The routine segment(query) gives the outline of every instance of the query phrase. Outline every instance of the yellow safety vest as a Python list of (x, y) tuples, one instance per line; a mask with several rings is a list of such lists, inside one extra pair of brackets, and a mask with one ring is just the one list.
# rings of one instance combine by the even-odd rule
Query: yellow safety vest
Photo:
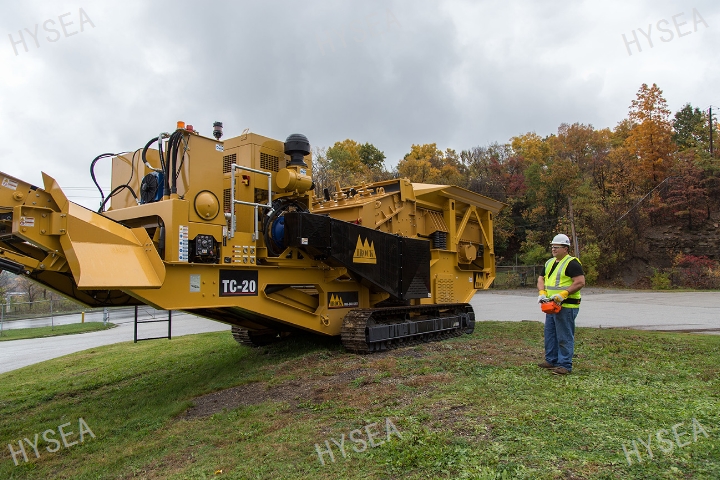
[[(580, 263), (580, 260), (567, 254), (560, 262), (550, 276), (550, 271), (555, 261), (555, 257), (550, 259), (545, 263), (545, 288), (548, 293), (548, 298), (554, 294), (567, 289), (573, 282), (572, 278), (566, 275), (566, 270), (567, 266), (571, 260), (576, 260)], [(581, 297), (580, 290), (571, 294), (562, 304), (563, 307), (572, 308), (579, 308)]]

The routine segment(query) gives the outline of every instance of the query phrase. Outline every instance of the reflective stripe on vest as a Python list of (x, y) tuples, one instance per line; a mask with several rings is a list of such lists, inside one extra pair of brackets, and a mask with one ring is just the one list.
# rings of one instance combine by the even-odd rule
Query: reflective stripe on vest
[[(565, 273), (567, 266), (572, 260), (580, 261), (576, 258), (566, 254), (550, 276), (550, 270), (555, 262), (554, 258), (549, 259), (545, 265), (545, 288), (548, 292), (548, 296), (552, 296), (552, 294), (565, 290), (572, 285), (573, 281), (571, 277), (568, 277)], [(579, 290), (569, 295), (568, 299), (563, 302), (563, 306), (570, 308), (578, 308), (580, 303), (581, 295)]]

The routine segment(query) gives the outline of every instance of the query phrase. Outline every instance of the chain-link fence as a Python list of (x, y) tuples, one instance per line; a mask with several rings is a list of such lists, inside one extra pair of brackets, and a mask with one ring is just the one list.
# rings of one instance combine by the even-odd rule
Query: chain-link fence
[[(23, 319), (28, 319), (65, 314), (79, 313), (84, 311), (87, 312), (91, 310), (75, 302), (62, 298), (55, 298), (32, 301), (26, 301), (16, 300), (17, 297), (7, 296), (4, 303), (0, 303), (0, 313), (4, 321), (9, 321)], [(94, 310), (103, 310), (101, 308)]]
[(534, 287), (537, 283), (537, 278), (543, 273), (544, 265), (523, 266), (496, 266), (496, 277), (490, 288), (503, 289), (530, 287)]

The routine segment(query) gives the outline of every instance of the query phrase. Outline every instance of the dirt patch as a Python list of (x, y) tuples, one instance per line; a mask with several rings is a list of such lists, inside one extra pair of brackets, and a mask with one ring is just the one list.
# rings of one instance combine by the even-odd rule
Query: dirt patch
[(246, 384), (211, 393), (194, 399), (195, 405), (186, 412), (181, 418), (189, 419), (205, 417), (224, 410), (230, 410), (243, 406), (257, 405), (269, 401), (288, 403), (293, 408), (297, 408), (300, 403), (310, 401), (321, 403), (327, 400), (331, 392), (335, 397), (353, 382), (360, 380), (356, 385), (361, 386), (368, 383), (380, 371), (370, 368), (356, 368), (335, 375), (304, 380), (297, 380), (287, 381), (275, 386), (271, 386), (264, 382)]
[(427, 352), (439, 352), (446, 361), (450, 359), (465, 362), (475, 362), (490, 366), (521, 366), (527, 364), (531, 360), (542, 357), (542, 351), (526, 344), (524, 340), (506, 339), (474, 339), (468, 341), (448, 343), (439, 342), (426, 345)]
[(432, 411), (430, 425), (431, 430), (439, 432), (452, 432), (456, 437), (465, 439), (471, 441), (490, 441), (492, 434), (492, 425), (488, 417), (477, 416), (471, 407), (467, 405), (453, 405), (441, 404), (436, 406)]
[[(483, 365), (502, 366), (527, 364), (528, 359), (541, 355), (521, 340), (507, 339), (474, 339), (461, 342), (434, 342), (422, 345), (397, 349), (366, 356), (350, 354), (313, 354), (302, 359), (271, 367), (274, 374), (294, 375), (294, 379), (281, 382), (257, 382), (230, 388), (198, 397), (193, 400), (195, 405), (182, 415), (182, 419), (200, 418), (239, 407), (257, 405), (269, 401), (287, 403), (291, 409), (305, 408), (307, 403), (319, 405), (325, 402), (335, 402), (361, 410), (385, 405), (402, 406), (411, 404), (414, 399), (452, 381), (452, 374), (446, 372), (415, 375), (412, 366), (408, 375), (407, 362), (417, 363), (417, 372), (436, 356), (455, 359), (459, 362), (475, 362)], [(471, 425), (450, 426), (465, 436), (470, 436), (470, 428), (477, 430)]]
[(311, 386), (297, 381), (290, 381), (275, 387), (269, 387), (263, 382), (247, 384), (215, 392), (194, 399), (195, 406), (186, 412), (184, 418), (190, 418), (205, 417), (224, 410), (230, 410), (242, 406), (256, 405), (268, 401), (288, 402), (295, 405), (311, 396)]
[(403, 352), (400, 353), (395, 357), (400, 358), (420, 358), (424, 357), (424, 354), (415, 350), (410, 350)]
[[(322, 355), (312, 355), (298, 362), (274, 366), (274, 371), (294, 375), (294, 379), (279, 383), (259, 382), (242, 385), (204, 395), (193, 399), (194, 406), (181, 415), (180, 419), (190, 419), (206, 417), (216, 413), (241, 407), (261, 404), (268, 401), (287, 403), (291, 409), (301, 408), (301, 404), (309, 402), (319, 405), (327, 401), (334, 401), (363, 410), (371, 405), (386, 404), (408, 404), (416, 396), (424, 393), (449, 380), (449, 375), (409, 375), (398, 372), (397, 363), (399, 359), (421, 359), (430, 352), (420, 352), (411, 347), (365, 356), (349, 354), (333, 355), (332, 360)], [(308, 372), (322, 368), (322, 373), (313, 374)], [(402, 385), (412, 388), (401, 390), (397, 388)], [(362, 361), (363, 367), (357, 367)]]

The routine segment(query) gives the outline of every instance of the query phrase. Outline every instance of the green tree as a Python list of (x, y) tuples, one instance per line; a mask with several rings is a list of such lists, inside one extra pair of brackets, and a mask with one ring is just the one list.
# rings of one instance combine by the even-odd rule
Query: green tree
[(360, 144), (352, 139), (347, 139), (340, 142), (336, 142), (332, 147), (328, 148), (326, 154), (330, 164), (330, 168), (345, 178), (349, 178), (367, 173), (367, 167), (363, 162), (360, 156)]
[(687, 103), (682, 109), (675, 113), (672, 123), (673, 129), (673, 139), (680, 151), (691, 149), (704, 148), (709, 148), (709, 134), (708, 129), (704, 128), (708, 125), (706, 115), (698, 108), (693, 108), (691, 104)]
[(369, 168), (374, 171), (382, 171), (384, 168), (384, 162), (386, 158), (385, 154), (373, 145), (374, 144), (366, 143), (359, 147), (358, 152), (361, 161)]

